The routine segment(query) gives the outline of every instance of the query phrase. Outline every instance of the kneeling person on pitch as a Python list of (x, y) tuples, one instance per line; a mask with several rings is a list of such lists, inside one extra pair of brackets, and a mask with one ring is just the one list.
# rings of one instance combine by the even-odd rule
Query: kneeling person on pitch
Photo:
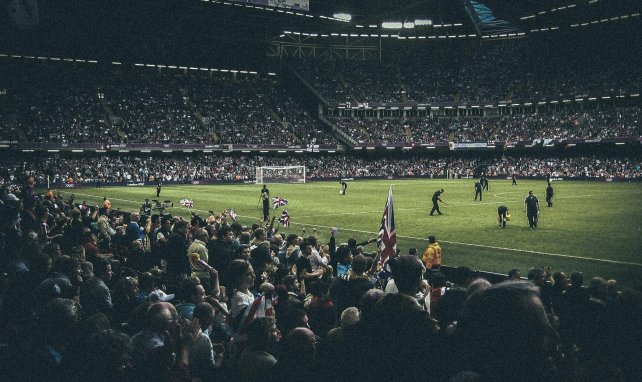
[(344, 180), (340, 180), (341, 187), (342, 187), (339, 192), (340, 195), (345, 195), (348, 186), (346, 182)]
[(502, 205), (498, 207), (498, 216), (499, 226), (500, 228), (504, 228), (506, 227), (506, 223), (509, 219), (510, 215), (508, 212), (508, 207), (503, 205)]

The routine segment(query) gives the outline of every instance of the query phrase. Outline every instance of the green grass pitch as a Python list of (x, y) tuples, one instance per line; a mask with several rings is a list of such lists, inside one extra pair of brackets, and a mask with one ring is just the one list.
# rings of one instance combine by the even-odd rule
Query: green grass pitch
[[(311, 234), (316, 226), (320, 240), (328, 240), (330, 227), (338, 227), (337, 242), (345, 242), (353, 235), (359, 242), (377, 236), (389, 186), (393, 186), (395, 222), (399, 248), (403, 254), (411, 247), (417, 247), (422, 254), (428, 235), (435, 235), (443, 247), (444, 264), (453, 266), (466, 265), (474, 269), (503, 273), (512, 268), (519, 268), (524, 276), (530, 267), (537, 265), (551, 265), (554, 271), (583, 271), (586, 280), (594, 276), (617, 279), (623, 287), (642, 284), (642, 183), (621, 183), (578, 181), (554, 181), (555, 196), (553, 208), (547, 208), (545, 200), (546, 181), (518, 180), (518, 186), (512, 186), (510, 180), (490, 180), (490, 191), (485, 191), (482, 202), (474, 201), (474, 180), (414, 179), (410, 180), (359, 180), (348, 182), (347, 195), (339, 195), (339, 182), (312, 182), (305, 184), (269, 184), (270, 194), (287, 199), (292, 225), (280, 231)], [(235, 208), (241, 223), (249, 225), (259, 221), (261, 214), (259, 203), (260, 185), (164, 185), (160, 199), (174, 201), (171, 214), (188, 216), (189, 212), (177, 202), (182, 198), (193, 199), (195, 210), (205, 218), (209, 209), (219, 213), (226, 208)], [(100, 204), (103, 196), (109, 197), (115, 208), (132, 211), (138, 209), (145, 198), (155, 199), (155, 186), (139, 187), (117, 187), (69, 189), (60, 190), (67, 196), (74, 191), (78, 202), (86, 200), (91, 204)], [(540, 200), (541, 210), (538, 229), (529, 231), (522, 203), (529, 190), (533, 190)], [(443, 198), (447, 205), (442, 205), (443, 216), (427, 216), (431, 206), (430, 197), (438, 188), (445, 188)], [(497, 206), (506, 204), (513, 216), (506, 229), (499, 229), (497, 222)], [(366, 251), (375, 252), (373, 244), (366, 247)], [(271, 211), (280, 217), (281, 209)]]

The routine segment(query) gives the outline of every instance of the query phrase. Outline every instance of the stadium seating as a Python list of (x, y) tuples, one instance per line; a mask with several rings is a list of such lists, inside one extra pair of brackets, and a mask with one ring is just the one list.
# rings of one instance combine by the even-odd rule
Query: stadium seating
[(490, 43), (479, 46), (465, 45), (454, 47), (448, 44), (431, 46), (424, 49), (395, 51), (381, 62), (363, 61), (344, 61), (302, 60), (296, 61), (291, 65), (312, 84), (329, 102), (384, 103), (414, 101), (419, 103), (512, 100), (529, 100), (556, 99), (562, 97), (614, 95), (639, 92), (642, 75), (634, 63), (638, 60), (635, 52), (619, 49), (615, 54), (612, 50), (594, 51), (590, 61), (583, 59), (583, 46), (558, 46), (555, 41), (516, 40)]
[[(541, 178), (549, 174), (555, 178), (576, 179), (642, 179), (642, 160), (639, 156), (625, 157), (611, 156), (531, 157), (522, 155), (514, 156), (468, 158), (453, 158), (433, 156), (381, 157), (368, 158), (351, 155), (320, 154), (306, 156), (270, 157), (269, 162), (275, 166), (306, 165), (306, 178), (320, 180), (341, 177), (370, 177), (374, 178), (401, 177), (444, 177), (448, 174), (454, 174), (458, 177), (473, 177), (480, 166), (485, 166), (487, 175), (494, 177), (509, 177), (513, 174), (521, 178)], [(70, 157), (52, 156), (29, 158), (3, 158), (3, 179), (18, 179), (25, 175), (32, 175), (40, 185), (45, 183), (48, 175), (53, 184), (66, 183), (70, 177), (77, 183), (112, 182), (146, 182), (160, 179), (165, 182), (222, 181), (243, 181), (254, 180), (255, 168), (265, 162), (263, 158), (250, 155), (235, 156), (223, 155), (171, 156), (156, 157), (131, 155), (127, 156), (112, 156)]]
[(1, 138), (8, 141), (76, 143), (98, 142), (108, 144), (133, 143), (217, 143), (221, 144), (242, 143), (282, 145), (336, 143), (326, 127), (316, 120), (294, 98), (290, 96), (274, 81), (246, 74), (237, 76), (220, 74), (211, 78), (206, 76), (129, 72), (110, 71), (98, 75), (94, 72), (63, 65), (10, 67), (16, 71), (13, 85), (9, 82), (0, 107)]

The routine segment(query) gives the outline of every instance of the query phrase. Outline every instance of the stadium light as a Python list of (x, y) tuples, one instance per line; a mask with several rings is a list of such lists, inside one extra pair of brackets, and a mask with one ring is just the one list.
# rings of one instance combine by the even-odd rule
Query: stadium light
[(383, 22), (382, 24), (382, 28), (387, 29), (402, 29), (403, 27), (403, 23), (399, 22)]
[(339, 20), (350, 22), (352, 18), (351, 14), (343, 12), (338, 12), (333, 15), (333, 17)]
[(415, 27), (415, 23), (413, 22), (404, 22), (403, 24), (403, 28), (406, 29), (413, 29)]
[(416, 19), (413, 23), (417, 26), (431, 26), (432, 24), (432, 20), (430, 19)]

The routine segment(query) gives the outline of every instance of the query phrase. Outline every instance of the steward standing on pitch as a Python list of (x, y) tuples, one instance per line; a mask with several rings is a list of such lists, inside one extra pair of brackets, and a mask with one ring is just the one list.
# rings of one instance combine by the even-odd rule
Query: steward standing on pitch
[(552, 207), (553, 205), (552, 200), (554, 195), (554, 191), (550, 182), (548, 185), (546, 189), (546, 197), (547, 207)]
[(540, 209), (539, 202), (537, 198), (533, 193), (533, 191), (529, 191), (528, 195), (524, 201), (524, 211), (527, 215), (528, 220), (530, 229), (533, 229), (537, 227), (538, 214)]
[(475, 182), (475, 201), (477, 201), (477, 197), (479, 196), (479, 200), (482, 201), (482, 184), (479, 182)]
[(267, 222), (269, 218), (270, 204), (270, 199), (269, 190), (265, 184), (264, 184), (262, 189), (261, 192), (261, 196), (263, 208), (263, 222)]
[(435, 236), (430, 235), (428, 238), (429, 244), (425, 250), (422, 259), (424, 263), (427, 270), (433, 272), (439, 271), (442, 263), (442, 250), (439, 244), (436, 240)]
[(438, 202), (444, 203), (440, 196), (444, 191), (444, 189), (439, 189), (441, 190), (438, 190), (433, 194), (432, 199), (433, 206), (430, 212), (430, 216), (434, 216), (433, 215), (435, 211), (440, 215), (442, 215), (441, 211), (440, 213)]
[(489, 182), (487, 176), (483, 173), (482, 173), (480, 178), (480, 182), (482, 186), (482, 189), (489, 191)]

